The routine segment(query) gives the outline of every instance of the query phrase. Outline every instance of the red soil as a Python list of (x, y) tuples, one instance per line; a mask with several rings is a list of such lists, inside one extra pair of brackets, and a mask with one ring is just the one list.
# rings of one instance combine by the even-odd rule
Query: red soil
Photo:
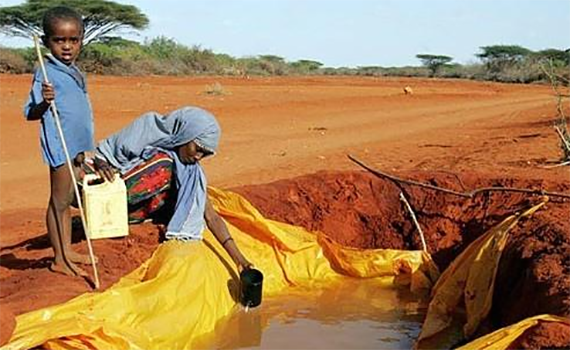
[(563, 350), (568, 349), (568, 344), (570, 344), (570, 326), (563, 324), (554, 324), (547, 322), (542, 322), (537, 326), (526, 331), (518, 341), (511, 345), (510, 349), (514, 350), (517, 349), (540, 349)]
[[(98, 138), (105, 137), (147, 110), (167, 112), (185, 104), (193, 104), (209, 109), (217, 115), (224, 132), (219, 155), (204, 163), (211, 185), (224, 188), (242, 186), (237, 189), (269, 216), (328, 233), (340, 242), (351, 246), (417, 249), (420, 241), (398, 198), (398, 189), (391, 183), (362, 172), (339, 172), (359, 168), (345, 158), (347, 153), (352, 153), (370, 165), (399, 175), (459, 190), (491, 185), (536, 188), (569, 193), (568, 168), (545, 169), (541, 167), (546, 161), (560, 159), (560, 149), (552, 124), (555, 117), (555, 100), (547, 86), (528, 86), (445, 80), (346, 78), (274, 78), (245, 80), (214, 77), (188, 78), (156, 77), (125, 78), (96, 76), (89, 79)], [(8, 307), (16, 314), (65, 301), (89, 290), (85, 280), (53, 274), (46, 269), (52, 254), (45, 232), (44, 215), (48, 194), (47, 173), (40, 156), (36, 124), (23, 121), (21, 109), (27, 95), (31, 76), (0, 75), (2, 94), (0, 189), (0, 308)], [(513, 233), (502, 262), (493, 311), (494, 328), (538, 313), (548, 312), (569, 316), (570, 209), (568, 202), (552, 201), (547, 208), (521, 223)], [(537, 200), (536, 196), (496, 193), (467, 200), (406, 186), (404, 190), (425, 230), (429, 249), (442, 268), (467, 244), (506, 215)], [(106, 288), (147, 259), (158, 244), (158, 228), (150, 224), (132, 226), (128, 239), (94, 241), (94, 249), (100, 260), (99, 268), (102, 287)], [(221, 96), (209, 96), (201, 93), (207, 85), (219, 81), (229, 94)], [(539, 345), (547, 346), (546, 337), (550, 329), (547, 323), (533, 335)], [(404, 96), (401, 89), (407, 85), (414, 87), (414, 96)], [(75, 249), (86, 252), (85, 241), (76, 240)], [(296, 177), (325, 170), (314, 177)], [(291, 179), (257, 187), (251, 185)]]
[(6, 344), (9, 340), (14, 330), (16, 325), (15, 316), (9, 307), (3, 306), (0, 310), (0, 323), (2, 326), (0, 329), (0, 346)]

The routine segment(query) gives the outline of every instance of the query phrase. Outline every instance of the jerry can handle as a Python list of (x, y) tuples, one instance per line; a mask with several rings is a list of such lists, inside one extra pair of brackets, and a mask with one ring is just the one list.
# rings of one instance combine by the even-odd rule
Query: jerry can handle
[(83, 180), (82, 184), (83, 188), (85, 188), (89, 186), (89, 182), (95, 180), (99, 179), (99, 176), (96, 174), (86, 174), (83, 178)]
[[(83, 177), (83, 181), (82, 184), (83, 188), (90, 186), (89, 183), (91, 181), (101, 179), (101, 178), (99, 175), (95, 174), (87, 174)], [(116, 173), (114, 176), (114, 180), (116, 180), (120, 178), (120, 174)], [(101, 185), (106, 183), (108, 181), (104, 181), (103, 183), (96, 185)]]

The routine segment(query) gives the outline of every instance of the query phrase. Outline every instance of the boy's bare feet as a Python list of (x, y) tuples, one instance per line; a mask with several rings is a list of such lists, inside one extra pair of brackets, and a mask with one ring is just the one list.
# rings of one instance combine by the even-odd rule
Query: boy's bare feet
[[(87, 264), (91, 264), (91, 260), (89, 255), (81, 254), (71, 250), (67, 252), (66, 251), (66, 256), (72, 263)], [(99, 262), (98, 261), (98, 257), (94, 256), (95, 263)]]
[(79, 267), (73, 263), (69, 263), (69, 264), (63, 262), (59, 263), (54, 262), (50, 265), (49, 269), (53, 272), (59, 273), (70, 276), (82, 276), (84, 277), (88, 276), (87, 272)]

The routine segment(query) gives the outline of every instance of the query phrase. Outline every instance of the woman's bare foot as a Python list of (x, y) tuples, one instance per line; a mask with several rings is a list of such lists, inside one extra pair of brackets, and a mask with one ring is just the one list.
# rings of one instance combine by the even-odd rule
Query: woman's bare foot
[(53, 272), (59, 273), (70, 276), (88, 276), (87, 272), (82, 269), (73, 263), (68, 263), (62, 262), (56, 263), (55, 261), (50, 265), (49, 269)]
[[(89, 255), (81, 254), (71, 250), (69, 250), (66, 255), (67, 258), (73, 263), (86, 264), (90, 264), (92, 263)], [(96, 264), (98, 260), (98, 259), (95, 255), (94, 258)]]

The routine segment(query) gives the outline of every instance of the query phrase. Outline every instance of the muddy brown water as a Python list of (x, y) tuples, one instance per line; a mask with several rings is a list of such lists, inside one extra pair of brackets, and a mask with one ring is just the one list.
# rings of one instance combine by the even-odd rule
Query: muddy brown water
[[(489, 192), (468, 199), (407, 185), (399, 185), (364, 172), (319, 172), (314, 174), (258, 186), (243, 187), (236, 190), (245, 196), (266, 216), (272, 219), (302, 226), (313, 231), (322, 231), (341, 244), (358, 248), (421, 249), (421, 240), (409, 215), (399, 199), (400, 192), (404, 193), (410, 202), (424, 232), (428, 250), (442, 271), (474, 240), (510, 215), (542, 200), (541, 196), (509, 192)], [(498, 268), (491, 312), (484, 328), (479, 330), (479, 336), (535, 315), (547, 313), (570, 318), (570, 205), (570, 200), (552, 197), (547, 205), (531, 217), (521, 221), (511, 232)], [(490, 186), (521, 188), (570, 193), (570, 182), (563, 178), (535, 178), (508, 176), (471, 172), (457, 173), (426, 171), (408, 171), (397, 174), (402, 178), (410, 179), (462, 192)], [(549, 346), (564, 344), (566, 348), (570, 347), (570, 335), (552, 344), (546, 342), (557, 331), (546, 326), (535, 334), (528, 334), (522, 343)]]
[(238, 349), (359, 349), (367, 348), (382, 349), (411, 349), (420, 331), (422, 322), (426, 309), (426, 300), (403, 289), (386, 288), (386, 285), (376, 279), (346, 279), (330, 285), (288, 289), (286, 293), (265, 298), (259, 307), (247, 310), (241, 307), (236, 310), (212, 338), (203, 341), (200, 347), (209, 348)]

